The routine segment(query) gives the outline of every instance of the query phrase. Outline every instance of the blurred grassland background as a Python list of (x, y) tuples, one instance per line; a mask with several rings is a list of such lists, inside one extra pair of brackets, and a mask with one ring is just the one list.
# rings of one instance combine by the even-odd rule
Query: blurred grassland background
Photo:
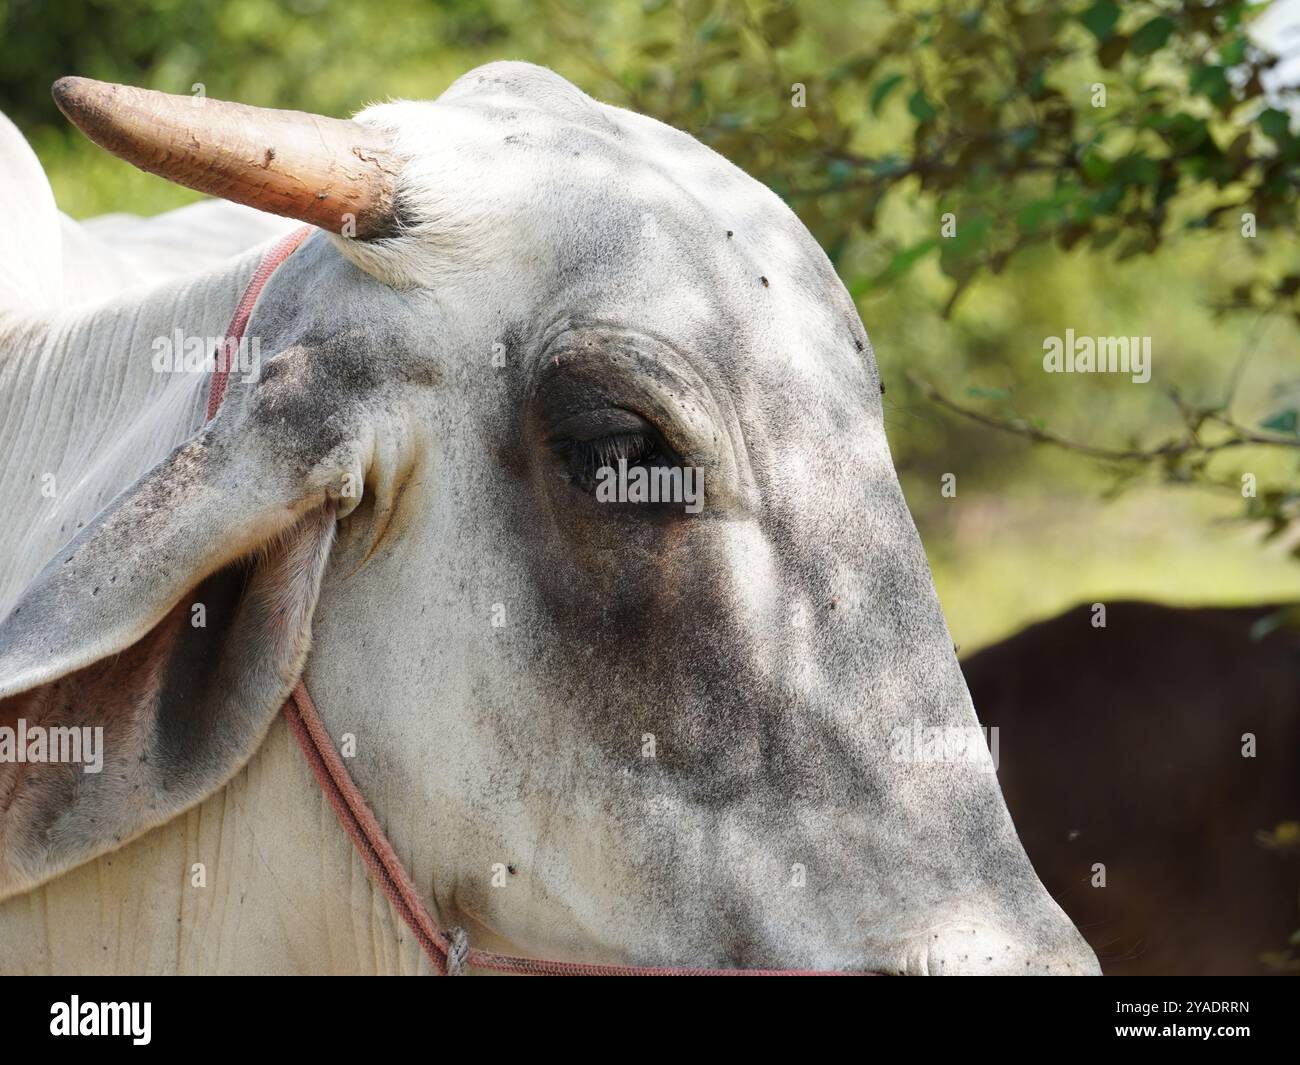
[[(71, 73), (158, 89), (343, 116), (384, 98), (433, 98), (470, 67), (499, 58), (525, 59), (551, 67), (599, 99), (651, 114), (695, 134), (784, 196), (825, 247), (856, 300), (883, 372), (888, 433), (955, 640), (965, 652), (1075, 603), (1133, 597), (1194, 604), (1300, 599), (1300, 560), (1296, 557), (1297, 451), (1285, 446), (1235, 447), (1144, 462), (1106, 463), (979, 424), (939, 407), (915, 385), (917, 379), (994, 420), (1105, 448), (1154, 448), (1187, 430), (1186, 407), (1229, 410), (1235, 423), (1300, 442), (1300, 322), (1295, 183), (1300, 152), (1270, 51), (1286, 48), (1288, 11), (1268, 11), (1273, 27), (1260, 33), (1260, 4), (838, 0), (788, 2), (407, 0), (370, 4), (325, 0), (0, 0), (0, 106), (28, 136), (46, 168), (61, 208), (74, 217), (167, 211), (197, 197), (112, 159), (68, 127), (49, 100), (50, 82)], [(1153, 379), (1138, 385), (1121, 375), (1048, 375), (1042, 369), (1043, 341), (1073, 328), (1080, 336), (1152, 336)], [(1232, 490), (1244, 471), (1256, 473), (1264, 503)], [(1258, 213), (1258, 236), (1243, 238), (1240, 213)], [(956, 239), (940, 237), (943, 213), (955, 214)], [(956, 498), (940, 495), (943, 474), (957, 475)], [(1095, 85), (1106, 86), (1106, 107), (1094, 107)]]

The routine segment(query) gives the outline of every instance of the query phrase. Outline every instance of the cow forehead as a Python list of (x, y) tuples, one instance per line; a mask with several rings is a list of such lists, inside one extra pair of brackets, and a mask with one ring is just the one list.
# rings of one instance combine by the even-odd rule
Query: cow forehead
[[(813, 386), (824, 401), (859, 403), (876, 392), (873, 357), (855, 308), (819, 245), (786, 204), (769, 189), (687, 134), (647, 117), (599, 103), (550, 70), (521, 63), (493, 63), (462, 76), (437, 101), (381, 104), (358, 117), (386, 128), (404, 162), (398, 192), (413, 223), (409, 248), (398, 256), (401, 274), (445, 294), (451, 304), (480, 306), (491, 322), (510, 321), (535, 338), (559, 318), (587, 318), (657, 335), (703, 361), (702, 371), (745, 407), (758, 405), (772, 387)], [(355, 259), (360, 251), (354, 243), (344, 252)]]
[(524, 62), (502, 61), (483, 65), (458, 78), (438, 99), (439, 103), (481, 107), (486, 111), (495, 104), (502, 116), (524, 109), (576, 124), (587, 124), (617, 135), (618, 128), (606, 113), (607, 109), (570, 82), (552, 70)]
[(596, 224), (611, 242), (635, 238), (643, 251), (681, 252), (682, 237), (707, 231), (766, 241), (768, 255), (791, 260), (821, 254), (813, 239), (777, 195), (689, 135), (648, 117), (597, 102), (553, 72), (522, 63), (493, 63), (466, 74), (434, 102), (395, 102), (366, 109), (357, 120), (384, 128), (403, 162), (398, 196), (413, 231), (426, 238), (438, 252), (456, 251), (458, 260), (472, 259), (466, 244), (495, 248), (502, 239), (511, 240), (517, 253), (521, 238), (530, 234), (554, 242)]

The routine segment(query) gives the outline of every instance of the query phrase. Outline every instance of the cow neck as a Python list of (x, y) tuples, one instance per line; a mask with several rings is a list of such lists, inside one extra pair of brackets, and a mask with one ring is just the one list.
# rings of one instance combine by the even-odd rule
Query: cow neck
[[(443, 930), (432, 916), (412, 878), (344, 764), (305, 685), (300, 676), (281, 710), (322, 790), (376, 885), (381, 889), (410, 929), (438, 975), (461, 975), (471, 968), (521, 975), (579, 976), (764, 976), (873, 975), (796, 970), (686, 968), (614, 965), (552, 961), (503, 955), (471, 947), (464, 929)], [(226, 330), (227, 340), (242, 340), (258, 298), (273, 273), (314, 230), (305, 226), (277, 242), (265, 256), (247, 286)], [(219, 363), (211, 376), (206, 419), (211, 420), (221, 408), (230, 370)]]

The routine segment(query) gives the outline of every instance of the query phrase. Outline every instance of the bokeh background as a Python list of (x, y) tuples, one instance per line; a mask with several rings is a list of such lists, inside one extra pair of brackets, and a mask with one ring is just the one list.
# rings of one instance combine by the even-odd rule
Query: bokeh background
[[(1077, 602), (1139, 597), (1179, 603), (1241, 603), (1300, 598), (1300, 562), (1290, 521), (1297, 505), (1296, 449), (1270, 445), (1109, 463), (982, 424), (943, 408), (923, 393), (926, 384), (991, 419), (1104, 449), (1151, 451), (1185, 436), (1189, 411), (1226, 407), (1236, 425), (1295, 440), (1300, 391), (1296, 177), (1300, 147), (1289, 122), (1285, 54), (1300, 48), (1300, 4), (991, 2), (812, 2), (397, 0), (375, 5), (329, 0), (0, 0), (0, 105), (29, 137), (49, 173), (60, 208), (75, 217), (164, 211), (196, 196), (108, 157), (70, 128), (50, 102), (49, 83), (68, 72), (159, 89), (343, 116), (387, 97), (432, 98), (473, 65), (510, 57), (547, 64), (602, 100), (640, 110), (692, 132), (782, 194), (823, 243), (856, 300), (883, 369), (890, 437), (906, 493), (923, 535), (954, 639), (967, 652)], [(1043, 339), (1072, 328), (1080, 335), (1151, 336), (1154, 374), (1144, 386), (1120, 376), (1045, 375)], [(1211, 446), (1232, 435), (1212, 421), (1198, 432)], [(1258, 497), (1242, 499), (1240, 472), (1257, 474)], [(1256, 237), (1242, 237), (1245, 210), (1257, 215)], [(943, 474), (956, 475), (956, 498), (941, 495)], [(956, 237), (941, 235), (943, 214), (954, 215)]]
[[(925, 543), (952, 634), (964, 655), (1074, 604), (1137, 598), (1180, 604), (1245, 604), (1300, 600), (1300, 258), (1297, 248), (1300, 123), (1291, 86), (1300, 82), (1300, 2), (1064, 0), (467, 0), (0, 0), (0, 106), (32, 140), (63, 210), (78, 219), (119, 211), (149, 215), (190, 202), (196, 195), (135, 170), (92, 146), (61, 118), (48, 96), (51, 82), (65, 73), (341, 117), (388, 98), (434, 98), (467, 69), (498, 58), (527, 59), (553, 68), (599, 99), (650, 114), (694, 134), (783, 196), (825, 247), (861, 311), (883, 373), (888, 431), (902, 482)], [(1152, 379), (1043, 373), (1043, 341), (1070, 328), (1080, 335), (1152, 337)], [(1242, 474), (1255, 476), (1255, 495), (1242, 495)], [(945, 474), (955, 475), (956, 496), (941, 492)], [(1286, 957), (1300, 967), (1298, 932)]]

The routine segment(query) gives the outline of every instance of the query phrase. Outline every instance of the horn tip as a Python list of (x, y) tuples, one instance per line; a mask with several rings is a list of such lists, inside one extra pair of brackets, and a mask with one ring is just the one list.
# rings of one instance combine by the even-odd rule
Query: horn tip
[(51, 93), (56, 104), (66, 117), (73, 118), (74, 113), (84, 111), (96, 89), (100, 88), (105, 84), (87, 78), (75, 76), (64, 76), (55, 81), (51, 88)]
[(51, 92), (56, 102), (60, 102), (78, 94), (78, 90), (90, 80), (79, 76), (64, 76), (54, 81), (51, 87)]

